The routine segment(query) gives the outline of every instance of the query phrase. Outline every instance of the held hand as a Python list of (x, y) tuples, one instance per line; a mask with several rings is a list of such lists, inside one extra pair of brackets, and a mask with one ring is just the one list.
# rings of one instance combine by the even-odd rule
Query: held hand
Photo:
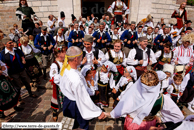
[(132, 43), (131, 42), (130, 39), (127, 43), (128, 44)]
[(189, 69), (189, 66), (187, 64), (185, 67), (185, 70)]
[(116, 92), (117, 92), (115, 88), (113, 88), (112, 93), (116, 94)]
[(144, 61), (142, 60), (140, 60), (139, 63), (140, 64), (142, 65)]
[(47, 48), (48, 47), (43, 47), (43, 50), (46, 50)]
[(7, 70), (6, 69), (6, 67), (2, 66), (1, 67), (1, 71)]
[(178, 61), (175, 61), (175, 65), (178, 65)]
[(76, 40), (72, 39), (72, 43), (75, 43), (75, 41)]
[(133, 45), (134, 44), (137, 42), (133, 41)]
[(22, 63), (25, 64), (26, 64), (25, 58), (23, 61), (22, 59)]
[(161, 41), (160, 46), (163, 46), (163, 43)]
[(96, 90), (95, 93), (96, 97), (100, 92)]
[(110, 112), (106, 113), (105, 111), (105, 116), (107, 117), (111, 117)]
[(82, 39), (80, 39), (79, 42), (82, 42)]
[(105, 40), (102, 40), (103, 45), (105, 42)]
[(127, 42), (127, 39), (125, 39), (124, 42)]
[(76, 39), (76, 43), (77, 42), (80, 40)]
[(82, 61), (82, 65), (86, 63), (87, 62), (87, 58), (85, 56)]
[(150, 59), (149, 65), (151, 66), (152, 65), (152, 61)]
[(100, 43), (100, 39), (98, 39), (97, 42)]
[(104, 113), (103, 111), (100, 116), (97, 118), (100, 120), (106, 118), (105, 114)]
[(94, 86), (94, 80), (91, 80), (91, 85)]
[(95, 57), (92, 61), (93, 61), (93, 64), (98, 64), (98, 59), (97, 61)]

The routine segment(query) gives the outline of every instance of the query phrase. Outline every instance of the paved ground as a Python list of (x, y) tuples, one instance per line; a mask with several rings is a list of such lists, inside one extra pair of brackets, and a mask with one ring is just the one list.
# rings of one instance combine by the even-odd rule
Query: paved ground
[[(50, 106), (50, 102), (52, 95), (52, 89), (48, 89), (50, 86), (48, 82), (46, 86), (47, 89), (46, 90), (44, 86), (36, 88), (37, 87), (32, 87), (32, 91), (36, 92), (36, 93), (38, 96), (38, 98), (34, 99), (35, 98), (28, 97), (26, 90), (21, 91), (23, 92), (23, 93), (22, 97), (25, 102), (25, 104), (23, 105), (19, 105), (19, 106), (24, 108), (24, 110), (20, 112), (15, 112), (14, 109), (11, 109), (5, 112), (5, 116), (6, 114), (7, 116), (4, 120), (0, 119), (0, 123), (3, 122), (53, 122), (52, 115), (52, 110)], [(122, 120), (107, 119), (100, 121), (97, 119), (92, 119), (94, 120), (90, 121), (90, 127), (89, 125), (90, 130), (123, 130)], [(62, 112), (59, 112), (58, 122), (62, 122), (63, 126), (62, 130), (71, 130), (74, 120), (63, 116)], [(113, 103), (113, 101), (114, 100), (110, 99), (110, 107), (104, 109), (108, 112), (109, 112), (113, 109), (111, 107)], [(191, 114), (193, 114), (187, 109), (185, 109), (185, 110), (188, 115)], [(44, 83), (42, 85), (46, 83), (45, 80)], [(1, 127), (1, 123), (0, 125)]]

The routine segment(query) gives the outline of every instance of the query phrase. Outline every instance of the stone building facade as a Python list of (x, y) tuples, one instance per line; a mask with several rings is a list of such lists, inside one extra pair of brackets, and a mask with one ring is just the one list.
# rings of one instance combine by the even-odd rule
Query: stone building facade
[[(86, 15), (91, 13), (92, 9), (95, 15), (99, 13), (104, 14), (102, 13), (106, 13), (106, 11), (109, 6), (114, 0), (27, 0), (29, 6), (32, 7), (38, 17), (43, 21), (44, 25), (47, 25), (48, 17), (49, 14), (52, 14), (58, 17), (60, 12), (60, 11), (64, 11), (66, 16), (65, 22), (67, 26), (71, 21), (71, 14), (74, 14), (77, 18), (82, 15), (82, 16), (86, 16)], [(154, 18), (154, 23), (156, 24), (162, 17), (165, 19), (165, 23), (168, 23), (168, 21), (171, 17), (171, 15), (175, 9), (179, 7), (180, 3), (184, 1), (185, 0), (123, 0), (130, 9), (130, 15), (128, 16), (129, 22), (134, 21), (138, 22), (142, 19), (147, 17), (148, 14), (151, 14)], [(19, 5), (19, 0), (6, 0), (2, 3), (0, 3), (0, 29), (4, 31), (7, 35), (9, 32), (9, 28), (15, 23), (16, 23), (21, 26), (21, 21), (17, 21), (17, 17), (15, 15), (15, 11), (16, 9)], [(194, 7), (192, 6), (187, 6), (188, 15), (188, 19), (194, 21)], [(194, 28), (194, 24), (193, 22), (193, 26)]]

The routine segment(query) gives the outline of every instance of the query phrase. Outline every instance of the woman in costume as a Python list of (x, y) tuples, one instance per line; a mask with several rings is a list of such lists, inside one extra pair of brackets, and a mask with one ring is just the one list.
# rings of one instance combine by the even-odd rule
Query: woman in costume
[[(114, 75), (115, 85), (116, 85), (121, 77), (124, 73), (124, 68), (126, 65), (126, 59), (125, 55), (121, 49), (122, 48), (122, 44), (121, 40), (115, 40), (114, 44), (113, 42), (114, 46), (114, 49), (108, 51), (105, 56), (108, 61), (110, 61), (116, 65), (118, 72), (114, 73)], [(114, 86), (110, 86), (112, 90), (113, 87)]]
[(176, 18), (177, 20), (177, 28), (180, 29), (183, 27), (183, 19), (182, 21), (184, 15), (184, 21), (187, 21), (187, 11), (185, 10), (186, 2), (182, 2), (184, 3), (181, 3), (180, 8), (175, 10), (172, 15), (171, 18)]
[(21, 37), (20, 40), (21, 45), (20, 48), (23, 53), (24, 53), (26, 62), (25, 66), (27, 70), (27, 72), (31, 80), (34, 79), (36, 79), (36, 81), (39, 85), (40, 83), (39, 77), (42, 75), (42, 71), (41, 70), (38, 62), (34, 55), (34, 53), (40, 53), (40, 50), (35, 48), (27, 43), (29, 43), (29, 41), (28, 37)]
[(28, 35), (32, 35), (33, 30), (35, 27), (34, 23), (31, 17), (31, 15), (33, 15), (33, 19), (36, 20), (38, 19), (36, 15), (35, 14), (35, 13), (31, 7), (28, 7), (27, 0), (20, 0), (19, 3), (19, 8), (16, 9), (16, 15), (18, 18), (18, 20), (22, 20), (22, 27), (24, 31), (24, 32), (28, 31), (27, 34)]
[(107, 116), (111, 116), (113, 118), (118, 118), (124, 115), (127, 115), (125, 119), (124, 128), (124, 130), (148, 130), (152, 126), (156, 126), (156, 124), (157, 120), (160, 124), (160, 119), (155, 116), (158, 112), (159, 111), (160, 111), (162, 115), (161, 120), (167, 124), (166, 122), (171, 122), (176, 123), (181, 121), (185, 118), (184, 117), (180, 110), (174, 102), (167, 96), (160, 94), (160, 81), (161, 81), (166, 78), (166, 74), (164, 72), (160, 71), (157, 72), (153, 71), (148, 71), (143, 73), (141, 77), (134, 83), (122, 97), (118, 104), (117, 105), (111, 112), (107, 114)]
[(61, 110), (63, 105), (63, 99), (64, 97), (59, 87), (58, 86), (60, 77), (59, 79), (58, 75), (59, 73), (61, 68), (62, 68), (63, 63), (65, 56), (66, 50), (64, 45), (63, 47), (55, 48), (54, 50), (54, 54), (56, 59), (55, 60), (51, 65), (50, 69), (50, 73), (49, 74), (51, 79), (50, 81), (53, 86), (53, 95), (51, 101), (51, 107), (53, 110), (53, 120), (56, 121), (57, 121), (58, 117), (57, 110)]
[(20, 111), (24, 109), (22, 108), (17, 107), (17, 104), (19, 100), (20, 94), (11, 83), (10, 80), (11, 80), (8, 75), (7, 70), (6, 64), (1, 61), (0, 62), (0, 118), (5, 118), (6, 116), (4, 115), (4, 111), (5, 111), (12, 108), (13, 106), (16, 111)]

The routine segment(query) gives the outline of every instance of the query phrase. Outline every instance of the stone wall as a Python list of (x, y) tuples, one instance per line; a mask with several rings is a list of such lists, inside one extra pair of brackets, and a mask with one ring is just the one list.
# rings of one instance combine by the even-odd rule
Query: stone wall
[[(145, 1), (137, 0), (131, 0), (130, 8), (131, 12), (129, 21), (134, 21), (138, 22), (144, 18), (146, 18), (148, 14), (151, 14), (154, 18), (154, 25), (158, 24), (156, 23), (162, 20), (160, 19), (163, 18), (164, 18), (165, 21), (163, 22), (168, 23), (169, 23), (169, 19), (170, 19), (172, 14), (174, 11), (174, 10), (179, 8), (181, 2), (182, 3), (184, 1), (186, 2), (186, 0), (144, 0)], [(194, 10), (194, 6), (191, 6), (187, 5), (186, 8), (188, 15), (188, 19), (194, 21)], [(194, 27), (194, 22), (192, 23), (192, 27)]]
[[(21, 21), (17, 21), (17, 17), (15, 16), (15, 12), (16, 10), (19, 6), (19, 0), (8, 0), (10, 1), (5, 1), (2, 3), (0, 3), (0, 29), (1, 29), (7, 34), (9, 33), (9, 29), (8, 28), (12, 27), (14, 23), (17, 23), (21, 28)], [(58, 4), (57, 0), (37, 0), (39, 1), (32, 0), (28, 0), (28, 4), (34, 11), (38, 17), (42, 20), (44, 25), (47, 25), (48, 17), (49, 14), (54, 14), (57, 18), (59, 14), (58, 9)]]

